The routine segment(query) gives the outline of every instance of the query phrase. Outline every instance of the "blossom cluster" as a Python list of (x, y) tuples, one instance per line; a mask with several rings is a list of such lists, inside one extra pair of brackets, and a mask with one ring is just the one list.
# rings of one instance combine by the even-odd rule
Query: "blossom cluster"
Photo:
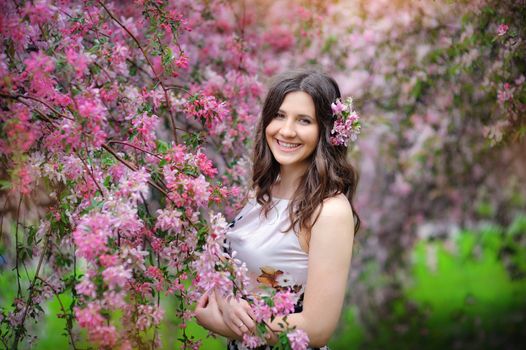
[(334, 124), (331, 133), (330, 142), (334, 145), (342, 145), (347, 147), (349, 140), (355, 142), (361, 129), (361, 125), (359, 116), (353, 109), (353, 102), (352, 98), (348, 97), (343, 104), (340, 99), (338, 99), (332, 103), (331, 107), (333, 114), (333, 118), (335, 118)]
[(288, 290), (271, 291), (269, 295), (253, 297), (251, 301), (252, 310), (256, 321), (264, 327), (257, 327), (257, 332), (253, 335), (244, 335), (243, 340), (243, 344), (249, 348), (256, 347), (265, 344), (266, 334), (270, 331), (266, 327), (266, 322), (275, 320), (277, 317), (281, 317), (283, 321), (282, 324), (285, 329), (278, 337), (281, 343), (288, 342), (292, 350), (303, 350), (308, 347), (309, 339), (307, 333), (303, 330), (290, 327), (287, 321), (287, 315), (294, 312), (299, 299), (299, 295)]

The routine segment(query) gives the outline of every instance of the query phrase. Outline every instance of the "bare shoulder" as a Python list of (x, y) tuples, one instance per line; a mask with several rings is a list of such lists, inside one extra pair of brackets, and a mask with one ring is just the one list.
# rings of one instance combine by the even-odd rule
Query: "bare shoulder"
[(340, 194), (335, 196), (325, 199), (317, 220), (313, 227), (313, 235), (316, 231), (331, 232), (340, 232), (345, 235), (350, 233), (354, 234), (354, 220), (352, 207), (347, 198), (342, 194)]
[(335, 196), (327, 198), (324, 200), (322, 208), (321, 207), (320, 217), (326, 217), (328, 216), (333, 218), (336, 217), (349, 217), (347, 216), (353, 217), (353, 211), (348, 199), (342, 194), (340, 194)]

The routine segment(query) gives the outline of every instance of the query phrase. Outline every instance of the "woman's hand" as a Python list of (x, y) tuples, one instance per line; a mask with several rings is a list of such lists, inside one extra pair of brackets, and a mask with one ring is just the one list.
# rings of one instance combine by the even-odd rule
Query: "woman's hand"
[(198, 324), (214, 333), (224, 336), (231, 339), (241, 340), (241, 337), (236, 333), (235, 333), (225, 324), (214, 293), (205, 293), (199, 300), (196, 306), (195, 312), (195, 316)]
[(256, 325), (254, 321), (254, 315), (250, 306), (246, 300), (240, 299), (239, 301), (234, 298), (226, 298), (214, 292), (215, 297), (217, 301), (224, 322), (229, 328), (232, 331), (237, 335), (241, 337), (245, 333), (249, 332), (254, 333), (256, 329)]
[(195, 316), (197, 323), (203, 327), (208, 329), (214, 332), (219, 328), (218, 326), (222, 321), (222, 317), (217, 304), (214, 293), (205, 293), (199, 298), (195, 311)]

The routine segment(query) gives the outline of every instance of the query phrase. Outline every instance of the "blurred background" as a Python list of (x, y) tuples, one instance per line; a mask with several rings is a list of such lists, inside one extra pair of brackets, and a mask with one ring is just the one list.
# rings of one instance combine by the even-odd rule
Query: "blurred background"
[[(402, 0), (336, 1), (251, 1), (230, 1), (207, 12), (210, 35), (200, 46), (219, 50), (239, 36), (252, 61), (243, 62), (258, 73), (253, 78), (265, 85), (272, 75), (291, 68), (310, 67), (323, 70), (335, 77), (344, 96), (352, 96), (363, 123), (361, 136), (349, 155), (360, 172), (360, 181), (355, 204), (363, 224), (356, 237), (348, 293), (339, 328), (329, 344), (331, 349), (522, 349), (526, 343), (526, 101), (526, 45), (525, 41), (526, 5), (524, 1), (469, 0), (461, 1)], [(69, 300), (65, 292), (61, 300), (53, 298), (45, 306), (45, 315), (33, 327), (38, 338), (32, 349), (68, 348), (68, 343), (63, 331), (66, 321), (57, 316)], [(1, 213), (5, 219), (0, 250), (0, 305), (7, 307), (15, 295), (12, 272), (7, 264), (8, 238), (14, 223), (9, 219), (17, 204), (6, 197)], [(195, 71), (202, 71), (201, 81), (218, 80), (216, 70), (210, 68), (189, 33), (184, 48)], [(173, 301), (167, 298), (163, 301), (167, 314), (161, 328), (164, 349), (177, 347), (180, 321), (170, 314)], [(221, 339), (205, 338), (202, 349), (224, 349), (226, 343)], [(28, 216), (38, 217), (38, 194), (27, 204)], [(188, 324), (188, 331), (196, 337), (206, 337), (207, 333), (194, 324)], [(132, 6), (122, 1), (117, 3), (122, 7)]]

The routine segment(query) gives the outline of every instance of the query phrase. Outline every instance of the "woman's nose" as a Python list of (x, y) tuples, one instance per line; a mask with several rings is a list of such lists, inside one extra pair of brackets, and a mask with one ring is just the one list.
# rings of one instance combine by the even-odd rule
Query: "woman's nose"
[(294, 121), (289, 119), (288, 121), (287, 119), (280, 129), (279, 132), (282, 136), (287, 137), (293, 137), (297, 134), (296, 133), (294, 126)]

